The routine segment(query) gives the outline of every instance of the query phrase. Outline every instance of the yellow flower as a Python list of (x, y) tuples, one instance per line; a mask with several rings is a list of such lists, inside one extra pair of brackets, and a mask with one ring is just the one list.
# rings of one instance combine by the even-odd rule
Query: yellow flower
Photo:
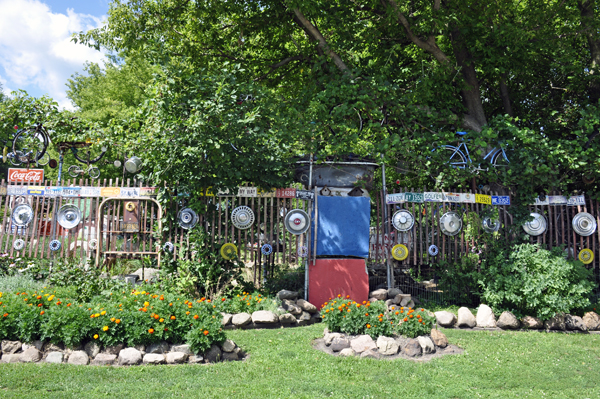
[(100, 317), (100, 315), (101, 314), (97, 313), (93, 316), (98, 317)]
[(48, 301), (52, 301), (53, 300), (55, 296), (54, 295), (50, 295), (47, 299)]
[(110, 328), (108, 326), (104, 326), (103, 329), (103, 331), (106, 331)]
[(99, 338), (98, 334), (96, 334), (92, 337), (95, 339), (98, 339)]
[(160, 318), (159, 321), (160, 323), (164, 322), (164, 318)]
[(115, 320), (115, 318), (113, 317), (109, 320), (112, 322), (116, 321)]
[(102, 316), (106, 314), (106, 311), (103, 311), (100, 313)]
[(149, 306), (149, 302), (144, 302), (144, 307), (148, 307)]

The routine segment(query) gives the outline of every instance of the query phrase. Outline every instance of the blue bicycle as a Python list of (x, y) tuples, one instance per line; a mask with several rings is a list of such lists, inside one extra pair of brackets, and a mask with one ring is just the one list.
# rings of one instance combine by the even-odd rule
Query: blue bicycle
[[(473, 165), (467, 144), (468, 140), (463, 136), (467, 135), (467, 132), (461, 131), (456, 133), (459, 138), (459, 142), (457, 146), (449, 145), (442, 145), (432, 150), (432, 151), (440, 151), (447, 155), (448, 164), (456, 168), (463, 169), (468, 168), (473, 172), (477, 173), (481, 171), (488, 171), (490, 168), (482, 168), (481, 164)], [(500, 145), (501, 146), (493, 148), (484, 156), (483, 160), (488, 162), (494, 167), (499, 167), (508, 166), (509, 162), (504, 146)]]

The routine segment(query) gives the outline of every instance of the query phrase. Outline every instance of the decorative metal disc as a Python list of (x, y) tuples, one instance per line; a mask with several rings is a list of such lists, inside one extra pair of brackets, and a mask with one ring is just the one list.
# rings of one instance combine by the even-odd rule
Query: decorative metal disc
[(12, 213), (11, 219), (16, 226), (23, 227), (27, 226), (33, 219), (34, 215), (33, 210), (30, 205), (26, 204), (22, 204), (15, 207)]
[(462, 220), (458, 214), (453, 211), (449, 211), (441, 216), (439, 220), (440, 227), (443, 233), (449, 236), (453, 236), (457, 234), (461, 231), (462, 227)]
[(19, 250), (23, 249), (25, 245), (25, 243), (23, 239), (16, 239), (13, 244), (13, 248), (18, 251)]
[(428, 252), (430, 256), (437, 256), (437, 255), (439, 252), (439, 250), (437, 246), (435, 245), (430, 245), (429, 249), (428, 247)]
[(184, 229), (192, 229), (198, 222), (199, 218), (195, 211), (190, 208), (185, 208), (179, 211), (178, 218), (178, 222), (180, 227)]
[(400, 261), (404, 260), (408, 257), (409, 253), (408, 249), (405, 245), (401, 244), (396, 244), (392, 249), (392, 254), (393, 258)]
[(297, 251), (298, 255), (298, 256), (303, 258), (308, 256), (308, 247), (306, 246), (300, 246)]
[(291, 234), (295, 235), (299, 235), (305, 232), (309, 229), (310, 225), (310, 218), (308, 214), (303, 210), (299, 209), (293, 209), (287, 213), (284, 219), (284, 224), (286, 228)]
[(593, 234), (596, 230), (597, 224), (593, 216), (586, 212), (580, 212), (573, 217), (572, 224), (573, 228), (576, 233), (582, 236), (589, 236)]
[(220, 252), (221, 256), (226, 260), (230, 260), (237, 256), (237, 248), (235, 244), (230, 243), (226, 243), (221, 247)]
[(261, 253), (264, 255), (269, 255), (272, 253), (273, 249), (271, 245), (269, 244), (264, 244), (261, 248)]
[(484, 231), (488, 233), (493, 233), (499, 231), (501, 224), (499, 220), (497, 219), (493, 219), (489, 217), (486, 217), (482, 222), (482, 226)]
[(234, 226), (239, 229), (248, 229), (253, 223), (255, 219), (254, 213), (250, 207), (244, 206), (239, 206), (232, 211), (231, 216), (231, 220)]
[(98, 242), (97, 239), (91, 239), (90, 241), (89, 239), (88, 245), (91, 250), (95, 250), (97, 247)]
[(72, 204), (67, 204), (60, 207), (57, 214), (57, 221), (62, 227), (66, 229), (70, 229), (76, 227), (79, 223), (82, 217), (80, 209), (76, 205)]
[(578, 258), (582, 263), (586, 264), (590, 264), (594, 259), (594, 254), (592, 250), (586, 248), (586, 249), (581, 250), (578, 256)]
[(415, 220), (413, 214), (406, 210), (400, 210), (395, 212), (392, 218), (392, 223), (395, 229), (403, 232), (411, 230), (414, 225)]
[(49, 244), (49, 249), (54, 252), (60, 250), (61, 246), (61, 242), (55, 239), (56, 240), (52, 240)]
[(533, 221), (525, 223), (523, 226), (524, 231), (530, 235), (534, 236), (538, 236), (542, 234), (546, 231), (547, 226), (547, 222), (545, 217), (538, 213), (534, 212), (529, 214), (535, 219)]
[(166, 252), (173, 253), (174, 249), (174, 245), (170, 242), (165, 242), (165, 244), (163, 246), (163, 250)]

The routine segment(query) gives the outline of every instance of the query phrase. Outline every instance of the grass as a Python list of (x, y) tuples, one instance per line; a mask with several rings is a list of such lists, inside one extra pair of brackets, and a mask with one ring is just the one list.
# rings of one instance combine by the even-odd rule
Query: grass
[(499, 332), (444, 330), (450, 342), (465, 348), (465, 354), (448, 356), (425, 363), (404, 360), (382, 361), (366, 359), (333, 357), (312, 349), (310, 341), (322, 335), (324, 324), (291, 329), (230, 331), (228, 335), (251, 355), (246, 361), (206, 365), (133, 367), (129, 368), (26, 364), (0, 364), (0, 397), (75, 398), (118, 397), (149, 398), (177, 397), (194, 398), (391, 398), (399, 397), (414, 398), (511, 398), (515, 397), (588, 398), (600, 396), (600, 336), (596, 335), (525, 332)]

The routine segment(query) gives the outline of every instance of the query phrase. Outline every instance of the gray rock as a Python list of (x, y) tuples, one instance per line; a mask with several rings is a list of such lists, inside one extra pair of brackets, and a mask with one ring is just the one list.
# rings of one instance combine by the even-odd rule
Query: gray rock
[(397, 304), (394, 301), (394, 299), (387, 299), (385, 302), (385, 304), (388, 310), (395, 305)]
[(379, 300), (373, 297), (370, 297), (368, 300), (368, 301), (373, 303), (374, 302), (378, 301)]
[(345, 337), (343, 334), (335, 332), (336, 333), (325, 333), (324, 337), (324, 341), (327, 346), (331, 345), (332, 341), (337, 338), (341, 338)]
[(418, 336), (417, 339), (422, 348), (423, 354), (427, 354), (434, 353), (435, 351), (435, 346), (433, 342), (430, 337), (426, 336)]
[(191, 350), (190, 345), (186, 344), (182, 344), (178, 345), (172, 345), (170, 349), (171, 352), (179, 352), (184, 353), (188, 355), (192, 355), (193, 353)]
[(145, 347), (146, 349), (146, 346), (142, 344), (137, 344), (139, 345), (135, 345), (134, 348), (139, 351), (142, 355), (146, 354)]
[(229, 339), (226, 339), (221, 346), (222, 351), (227, 353), (232, 352), (234, 351), (237, 345), (236, 346), (235, 342)]
[(64, 358), (64, 354), (61, 352), (55, 351), (53, 351), (48, 353), (45, 359), (45, 362), (55, 364), (60, 364), (62, 363)]
[(544, 328), (544, 324), (542, 320), (536, 317), (530, 316), (524, 316), (521, 321), (523, 326), (523, 328), (530, 329), (540, 329)]
[(239, 360), (239, 357), (238, 352), (225, 352), (221, 355), (223, 356), (223, 361), (235, 361)]
[(241, 327), (246, 325), (250, 323), (252, 321), (252, 317), (250, 314), (246, 313), (239, 313), (232, 316), (232, 324), (237, 327)]
[(319, 312), (316, 306), (309, 302), (304, 300), (305, 299), (298, 299), (296, 303), (299, 307), (311, 314)]
[(165, 364), (166, 362), (165, 356), (163, 354), (153, 353), (148, 353), (143, 356), (143, 364)]
[(180, 364), (186, 362), (189, 355), (185, 353), (181, 352), (169, 352), (171, 353), (167, 353), (166, 358), (167, 363), (170, 364)]
[(253, 312), (252, 317), (252, 322), (258, 324), (274, 324), (278, 322), (279, 320), (278, 316), (273, 312), (272, 311), (264, 310), (259, 310), (261, 311), (257, 311)]
[(36, 348), (32, 346), (21, 353), (19, 357), (19, 361), (23, 363), (32, 363), (39, 362), (42, 358), (42, 352), (41, 352)]
[(136, 275), (139, 280), (144, 281), (148, 280), (149, 281), (156, 280), (159, 272), (159, 269), (149, 268), (144, 268), (143, 270), (144, 272), (142, 277), (142, 268), (139, 268), (139, 269), (132, 273), (130, 274), (132, 275)]
[(64, 345), (62, 344), (56, 344), (48, 342), (44, 344), (43, 351), (46, 352), (56, 352), (63, 351), (64, 349)]
[(82, 350), (76, 350), (78, 351), (73, 351), (69, 356), (68, 360), (68, 364), (75, 365), (87, 365), (89, 362), (89, 358), (86, 352)]
[(566, 329), (570, 330), (587, 331), (587, 327), (582, 318), (578, 316), (568, 314), (566, 315), (565, 316), (565, 323)]
[(188, 361), (189, 364), (196, 364), (203, 363), (204, 361), (204, 357), (201, 355), (191, 355), (193, 356), (189, 356)]
[(340, 356), (348, 357), (352, 357), (356, 355), (355, 351), (351, 348), (344, 348), (346, 349), (342, 349), (339, 353)]
[(165, 341), (160, 341), (162, 342), (152, 344), (146, 347), (146, 353), (149, 354), (163, 354), (169, 352), (169, 344)]
[(298, 321), (309, 321), (311, 320), (311, 316), (309, 312), (303, 311), (297, 318)]
[(439, 311), (434, 313), (435, 316), (438, 324), (443, 327), (453, 327), (455, 324), (457, 319), (455, 315), (453, 313), (446, 311)]
[(407, 306), (408, 308), (413, 309), (417, 306), (416, 305), (414, 301), (414, 300), (411, 299), (408, 303)]
[(360, 354), (360, 358), (364, 358), (379, 359), (381, 356), (375, 351), (371, 349), (367, 349), (369, 350), (366, 350)]
[(475, 318), (469, 309), (465, 307), (461, 307), (460, 309), (459, 307), (458, 313), (457, 326), (460, 328), (471, 328), (475, 327), (477, 323)]
[(2, 340), (1, 349), (3, 354), (13, 354), (21, 350), (22, 346), (22, 344), (20, 341), (16, 341)]
[(298, 292), (295, 292), (286, 290), (282, 290), (277, 293), (277, 297), (281, 300), (287, 299), (292, 300), (296, 300), (298, 297)]
[(302, 308), (294, 303), (290, 301), (284, 301), (282, 305), (285, 310), (293, 315), (300, 315), (302, 312)]
[(550, 319), (545, 321), (544, 326), (547, 330), (558, 330), (563, 331), (566, 329), (565, 320), (565, 315), (561, 313), (559, 313)]
[(369, 349), (376, 349), (377, 347), (375, 343), (372, 338), (368, 335), (360, 335), (350, 341), (351, 348), (357, 353), (361, 353)]
[(118, 358), (118, 363), (121, 365), (137, 365), (142, 361), (142, 357), (141, 352), (134, 348), (129, 347), (129, 348), (122, 349), (119, 353)]
[(401, 295), (400, 306), (405, 307), (409, 307), (409, 305), (412, 301), (412, 300), (411, 296), (406, 294), (407, 295), (403, 294)]
[(391, 288), (389, 289), (388, 290), (388, 298), (394, 298), (398, 296), (396, 295), (400, 295), (404, 293), (400, 289), (396, 288)]
[(1, 358), (0, 361), (0, 363), (18, 363), (20, 359), (20, 354), (18, 353), (8, 354), (4, 353)]
[(103, 351), (101, 352), (108, 354), (119, 355), (121, 351), (124, 347), (124, 344), (121, 343), (119, 344), (105, 347)]
[(600, 325), (600, 317), (597, 313), (593, 312), (586, 312), (583, 317), (583, 321), (589, 331), (594, 331), (599, 329)]
[(383, 336), (379, 336), (376, 343), (378, 351), (381, 355), (389, 356), (397, 354), (400, 348), (398, 343), (392, 338), (387, 337)]
[(225, 326), (231, 323), (232, 317), (232, 315), (227, 313), (222, 313), (222, 325)]
[(92, 360), (93, 361), (89, 364), (99, 366), (104, 366), (113, 365), (117, 359), (117, 355), (112, 354), (100, 353)]
[(207, 362), (213, 363), (218, 362), (222, 360), (222, 352), (218, 345), (214, 344), (213, 344), (209, 350), (204, 354), (204, 358), (205, 358)]
[(418, 340), (414, 339), (408, 339), (402, 348), (402, 353), (410, 357), (420, 356), (422, 353), (422, 348)]
[(95, 358), (98, 354), (100, 351), (100, 346), (97, 342), (93, 341), (89, 341), (91, 342), (86, 343), (84, 347), (84, 350), (90, 358)]
[(288, 313), (284, 313), (284, 314), (279, 315), (279, 322), (282, 324), (292, 324), (296, 323), (297, 320), (293, 314)]
[(477, 327), (484, 328), (496, 328), (496, 322), (494, 314), (492, 310), (489, 306), (481, 303), (477, 311), (476, 319), (476, 323)]
[(320, 314), (321, 313), (314, 313), (310, 315), (313, 323), (321, 322), (322, 318)]
[(23, 343), (22, 346), (21, 350), (24, 351), (25, 351), (30, 348), (35, 348), (40, 351), (42, 351), (43, 350), (44, 342), (40, 340), (36, 340), (31, 343)]
[(350, 348), (350, 340), (344, 337), (340, 337), (338, 338), (334, 338), (331, 343), (330, 347), (334, 352), (338, 352), (346, 348)]
[(518, 319), (510, 312), (508, 311), (504, 311), (500, 316), (496, 324), (498, 328), (507, 329), (515, 329), (519, 328), (520, 324)]
[(378, 300), (386, 300), (388, 297), (388, 293), (387, 289), (383, 289), (383, 288), (371, 292), (368, 297), (372, 297), (377, 299)]
[(444, 348), (448, 345), (448, 341), (446, 336), (440, 331), (436, 329), (432, 329), (430, 333), (431, 338), (434, 344), (440, 348)]

